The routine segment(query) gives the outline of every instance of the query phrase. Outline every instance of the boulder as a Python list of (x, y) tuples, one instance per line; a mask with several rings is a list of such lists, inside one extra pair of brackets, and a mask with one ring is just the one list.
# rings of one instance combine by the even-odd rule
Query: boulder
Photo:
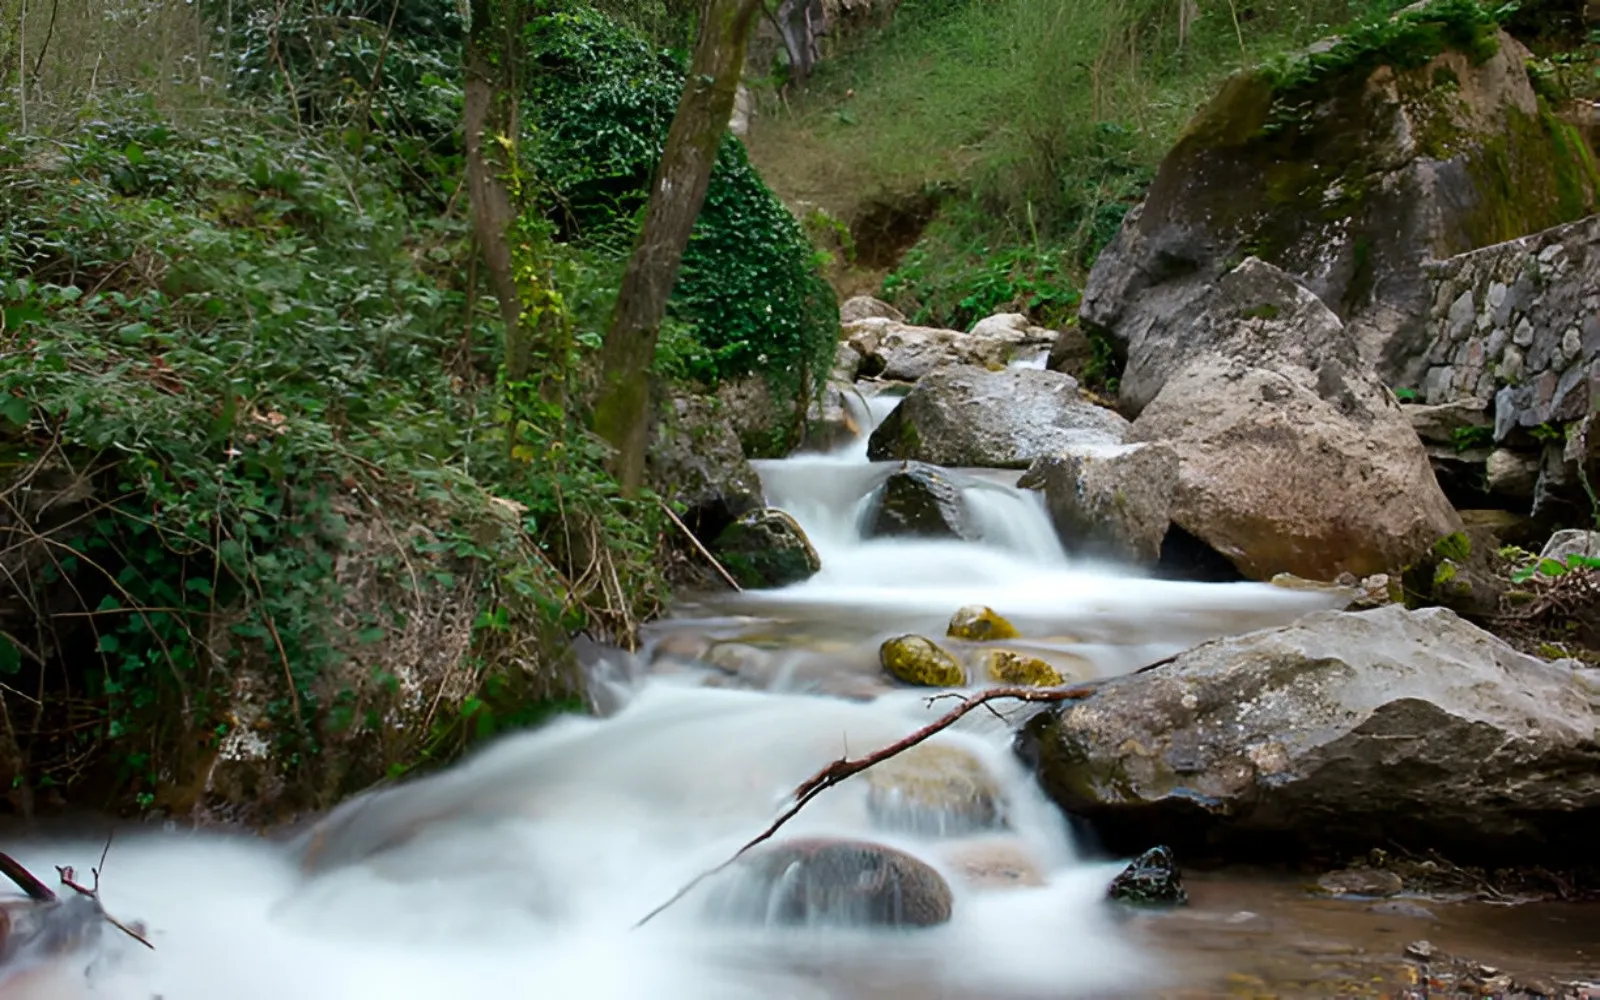
[(914, 635), (905, 635), (886, 640), (879, 648), (880, 663), (889, 674), (904, 683), (919, 686), (942, 687), (956, 687), (965, 683), (965, 672), (954, 656), (929, 639)]
[(1047, 359), (1048, 369), (1070, 375), (1081, 380), (1085, 378), (1095, 357), (1094, 345), (1081, 327), (1074, 325), (1061, 331), (1052, 343)]
[(950, 620), (947, 629), (947, 637), (971, 641), (985, 641), (1014, 639), (1020, 637), (1017, 629), (1005, 618), (987, 606), (972, 605), (957, 610)]
[(866, 319), (885, 319), (904, 324), (906, 317), (898, 309), (887, 303), (870, 296), (858, 295), (845, 300), (840, 306), (840, 324), (847, 325)]
[(875, 823), (887, 830), (926, 836), (952, 836), (1005, 827), (1005, 803), (998, 783), (975, 756), (957, 746), (931, 742), (915, 746), (867, 770), (863, 775), (868, 788), (867, 807)]
[(968, 365), (942, 369), (919, 381), (903, 401), (873, 432), (867, 453), (874, 460), (917, 460), (950, 467), (1024, 468), (1041, 455), (1056, 454), (1082, 443), (1121, 444), (1128, 431), (1128, 422), (1117, 413), (1084, 400), (1075, 379), (1058, 373), (1033, 369), (990, 371)]
[(788, 454), (795, 442), (791, 439), (797, 416), (795, 401), (782, 402), (775, 395), (766, 377), (758, 373), (724, 381), (716, 388), (715, 397), (723, 414), (738, 438), (743, 454), (750, 458), (776, 458)]
[(651, 489), (670, 503), (684, 506), (683, 521), (703, 540), (713, 539), (737, 518), (761, 505), (763, 494), (759, 478), (746, 459), (741, 443), (725, 412), (716, 401), (702, 396), (678, 395), (668, 401), (655, 428), (653, 441), (647, 453), (646, 477)]
[[(860, 374), (895, 381), (915, 381), (935, 370), (955, 365), (972, 365), (993, 370), (1005, 367), (1019, 350), (1027, 345), (1042, 346), (1047, 340), (1031, 339), (1027, 331), (1019, 331), (1003, 324), (993, 324), (981, 334), (918, 326), (881, 318), (868, 318), (850, 324), (844, 329), (848, 344), (861, 355)], [(1038, 331), (1041, 335), (1054, 336), (1047, 331)]]
[(907, 462), (889, 475), (877, 492), (866, 515), (863, 535), (868, 538), (897, 537), (946, 538), (973, 541), (980, 535), (967, 509), (961, 491), (941, 468), (917, 462)]
[(1420, 442), (1390, 393), (1372, 379), (1328, 361), (1315, 371), (1289, 365), (1275, 371), (1219, 360), (1194, 362), (1171, 380), (1133, 425), (1130, 441), (1163, 441), (1175, 448), (1181, 464), (1171, 520), (1233, 562), (1243, 575), (1264, 581), (1283, 571), (1305, 578), (1331, 580), (1347, 572), (1359, 578), (1408, 565), (1444, 536), (1462, 530), (1461, 520), (1440, 489)]
[(880, 844), (862, 841), (803, 838), (780, 842), (749, 853), (712, 885), (706, 907), (716, 918), (760, 925), (832, 925), (912, 928), (945, 924), (952, 916), (954, 899), (948, 883), (930, 866), (905, 852)]
[(742, 587), (749, 589), (782, 587), (805, 580), (822, 568), (820, 558), (796, 521), (789, 514), (774, 508), (763, 508), (744, 515), (718, 535), (712, 548), (714, 553)]
[(802, 446), (809, 451), (831, 451), (860, 436), (865, 430), (858, 416), (867, 410), (859, 389), (853, 383), (831, 379), (809, 404)]
[(1314, 613), (1291, 625), (1206, 643), (1153, 670), (1106, 681), (1086, 700), (1041, 713), (1028, 724), (1021, 749), (1034, 762), (1042, 785), (1061, 806), (1092, 823), (1110, 850), (1138, 850), (1157, 840), (1177, 849), (1253, 859), (1362, 855), (1374, 845), (1398, 845), (1415, 852), (1434, 849), (1463, 862), (1548, 865), (1593, 860), (1593, 831), (1600, 820), (1600, 688), (1570, 661), (1550, 662), (1526, 655), (1442, 608), (1411, 611), (1393, 605), (1368, 611)]
[(1159, 561), (1179, 482), (1180, 466), (1177, 452), (1165, 443), (1141, 443), (1126, 445), (1081, 445), (1060, 454), (1035, 459), (1018, 483), (1019, 488), (1041, 490), (1052, 521), (1065, 550), (1071, 554), (1150, 566)]
[[(1540, 105), (1524, 68), (1528, 50), (1487, 23), (1458, 23), (1451, 32), (1426, 23), (1434, 14), (1422, 5), (1401, 14), (1394, 49), (1415, 56), (1423, 44), (1438, 53), (1394, 68), (1359, 33), (1321, 45), (1288, 64), (1245, 70), (1227, 80), (1166, 155), (1142, 205), (1127, 215), (1118, 235), (1095, 262), (1080, 309), (1080, 322), (1109, 336), (1134, 371), (1121, 382), (1125, 400), (1135, 409), (1161, 386), (1144, 365), (1162, 366), (1161, 345), (1174, 343), (1202, 299), (1233, 262), (1252, 254), (1293, 274), (1342, 318), (1361, 367), (1391, 385), (1418, 385), (1428, 365), (1428, 318), (1435, 301), (1429, 263), (1579, 218), (1595, 210), (1596, 171), (1570, 129)], [(1451, 38), (1462, 51), (1439, 50)], [(1460, 22), (1459, 8), (1444, 15)]]
[(1134, 860), (1111, 881), (1106, 896), (1114, 901), (1137, 906), (1184, 906), (1188, 900), (1171, 848), (1158, 846), (1146, 851)]

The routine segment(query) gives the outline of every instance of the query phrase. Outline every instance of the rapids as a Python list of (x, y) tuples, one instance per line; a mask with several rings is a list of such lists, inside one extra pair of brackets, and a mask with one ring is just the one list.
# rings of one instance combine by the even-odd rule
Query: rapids
[[(672, 616), (651, 626), (638, 656), (608, 650), (590, 658), (596, 717), (566, 717), (533, 732), (505, 737), (447, 772), (341, 806), (324, 841), (276, 840), (169, 829), (121, 833), (104, 865), (103, 898), (109, 913), (148, 925), (152, 952), (108, 929), (93, 960), (47, 966), (0, 986), (6, 1000), (150, 1000), (538, 998), (588, 1000), (1147, 996), (1166, 970), (1102, 902), (1117, 861), (1091, 861), (1009, 749), (1010, 728), (995, 716), (975, 712), (935, 741), (970, 753), (996, 782), (1007, 820), (1002, 831), (943, 837), (875, 827), (860, 778), (819, 796), (780, 833), (868, 838), (913, 854), (945, 875), (955, 894), (951, 923), (914, 932), (839, 925), (746, 926), (716, 920), (697, 890), (640, 928), (634, 925), (698, 874), (719, 864), (770, 822), (797, 784), (833, 759), (890, 744), (944, 710), (916, 692), (884, 685), (874, 654), (883, 636), (910, 631), (941, 633), (950, 613), (963, 604), (989, 603), (1021, 627), (1027, 646), (1077, 665), (1080, 675), (1121, 674), (1213, 636), (1281, 623), (1333, 603), (1327, 595), (1252, 584), (1203, 584), (1149, 579), (1116, 567), (1075, 564), (1064, 555), (1037, 497), (1014, 489), (1015, 474), (952, 470), (983, 531), (978, 543), (861, 539), (860, 518), (891, 466), (867, 461), (865, 435), (835, 452), (759, 464), (768, 500), (798, 518), (823, 556), (822, 572), (789, 589), (686, 599)], [(104, 842), (102, 836), (7, 843), (7, 849), (36, 871), (94, 867)], [(997, 849), (1027, 858), (1042, 884), (986, 892), (961, 878), (962, 858)], [(732, 670), (681, 650), (710, 642), (734, 645), (745, 658)], [(870, 429), (895, 403), (884, 396), (858, 399), (858, 422)], [(319, 873), (306, 876), (299, 862), (314, 854)]]

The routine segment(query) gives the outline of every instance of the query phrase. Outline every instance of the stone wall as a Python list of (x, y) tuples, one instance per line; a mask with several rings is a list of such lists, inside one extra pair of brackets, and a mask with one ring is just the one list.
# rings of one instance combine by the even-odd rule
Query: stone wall
[(1435, 290), (1427, 373), (1419, 390), (1430, 405), (1473, 399), (1493, 414), (1495, 441), (1504, 442), (1515, 432), (1580, 420), (1600, 405), (1600, 219), (1599, 215), (1427, 265)]

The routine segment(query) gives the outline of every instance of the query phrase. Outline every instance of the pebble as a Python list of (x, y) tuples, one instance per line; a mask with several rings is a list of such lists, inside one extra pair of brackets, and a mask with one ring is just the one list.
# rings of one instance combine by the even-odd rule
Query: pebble
[(1411, 943), (1405, 949), (1405, 956), (1422, 961), (1427, 961), (1434, 956), (1435, 950), (1432, 944), (1426, 940), (1419, 940)]

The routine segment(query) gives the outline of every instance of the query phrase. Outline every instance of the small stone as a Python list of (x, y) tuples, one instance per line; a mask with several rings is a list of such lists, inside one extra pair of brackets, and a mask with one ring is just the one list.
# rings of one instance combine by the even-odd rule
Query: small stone
[(1010, 650), (995, 649), (986, 651), (983, 658), (986, 674), (995, 681), (1007, 685), (1041, 687), (1055, 687), (1065, 683), (1061, 674), (1049, 664), (1038, 658), (1023, 655)]
[(1403, 880), (1394, 873), (1377, 869), (1356, 868), (1332, 872), (1321, 877), (1317, 883), (1318, 889), (1334, 895), (1371, 896), (1393, 896), (1404, 890)]
[(1408, 944), (1405, 950), (1405, 956), (1420, 961), (1430, 961), (1436, 953), (1434, 947), (1428, 940), (1419, 940)]
[(1436, 915), (1426, 908), (1416, 904), (1404, 901), (1391, 900), (1370, 905), (1367, 911), (1375, 914), (1413, 919), (1436, 920)]
[(1187, 904), (1187, 894), (1170, 848), (1163, 845), (1150, 849), (1138, 857), (1113, 879), (1108, 889), (1108, 899), (1128, 904), (1148, 906), (1179, 906)]
[(936, 687), (954, 687), (965, 683), (965, 673), (959, 663), (950, 653), (927, 638), (914, 635), (903, 635), (885, 641), (880, 647), (880, 661), (885, 670), (897, 679), (907, 684)]
[(959, 609), (951, 618), (947, 630), (947, 637), (973, 641), (990, 641), (1016, 639), (1020, 634), (1009, 621), (989, 607), (973, 605)]
[(868, 810), (877, 824), (885, 829), (923, 835), (947, 836), (1005, 827), (1003, 797), (1000, 787), (978, 758), (958, 746), (925, 742), (866, 771)]

